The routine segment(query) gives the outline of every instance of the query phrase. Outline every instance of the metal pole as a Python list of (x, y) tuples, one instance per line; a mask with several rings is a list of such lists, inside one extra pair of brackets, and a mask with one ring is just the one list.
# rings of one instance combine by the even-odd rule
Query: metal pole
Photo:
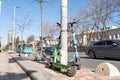
[(61, 53), (60, 60), (61, 64), (67, 65), (67, 0), (61, 0), (61, 46), (60, 55)]
[(24, 27), (21, 32), (21, 38), (20, 49), (20, 53), (19, 55), (20, 57), (23, 51), (23, 35)]
[(16, 8), (19, 8), (19, 6), (14, 6), (14, 14), (13, 27), (13, 43), (12, 48), (14, 51), (15, 43), (16, 31)]
[(15, 38), (15, 23), (16, 11), (16, 6), (14, 6), (14, 14), (13, 27), (13, 39), (12, 50), (14, 50)]
[(0, 36), (0, 48), (2, 54), (2, 38)]
[(42, 53), (43, 49), (43, 21), (42, 10), (42, 6), (43, 0), (40, 0), (40, 11), (41, 23), (41, 49), (40, 56), (43, 57)]

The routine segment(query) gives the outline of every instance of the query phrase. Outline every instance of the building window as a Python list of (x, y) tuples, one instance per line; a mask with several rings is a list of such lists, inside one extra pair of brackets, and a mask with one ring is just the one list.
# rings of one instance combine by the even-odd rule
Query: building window
[(112, 39), (112, 35), (109, 35), (109, 39)]
[(118, 37), (116, 33), (115, 35), (115, 39), (118, 39)]
[(120, 32), (118, 35), (118, 39), (120, 39)]
[(111, 39), (115, 39), (114, 38), (113, 36), (115, 35), (111, 35)]

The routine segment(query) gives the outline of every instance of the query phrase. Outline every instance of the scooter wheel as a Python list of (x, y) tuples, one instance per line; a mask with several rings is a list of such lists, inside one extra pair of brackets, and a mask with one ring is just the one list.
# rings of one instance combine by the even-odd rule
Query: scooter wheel
[(67, 74), (70, 78), (71, 77), (75, 75), (77, 71), (77, 68), (74, 64), (73, 67), (72, 65), (68, 71), (67, 70)]
[(80, 60), (79, 59), (76, 61), (77, 65), (76, 63), (77, 69), (78, 70), (82, 69), (81, 68)]
[(50, 68), (52, 68), (52, 60), (50, 58), (47, 63), (47, 67)]
[(80, 70), (81, 68), (81, 64), (79, 65), (77, 65), (77, 70)]

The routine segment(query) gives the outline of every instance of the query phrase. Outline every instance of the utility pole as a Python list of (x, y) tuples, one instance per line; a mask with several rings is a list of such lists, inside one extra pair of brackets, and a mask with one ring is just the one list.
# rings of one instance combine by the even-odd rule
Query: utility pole
[(20, 52), (19, 56), (21, 56), (23, 52), (23, 34), (24, 28), (22, 28), (21, 33), (21, 37), (20, 48)]
[(41, 50), (40, 54), (43, 58), (42, 51), (43, 53), (43, 19), (42, 10), (42, 6), (43, 0), (39, 0), (40, 4), (40, 12), (41, 24)]
[(67, 60), (68, 62), (67, 57), (67, 0), (61, 0), (61, 45), (60, 56), (61, 54), (60, 59), (60, 63), (66, 65), (67, 65)]

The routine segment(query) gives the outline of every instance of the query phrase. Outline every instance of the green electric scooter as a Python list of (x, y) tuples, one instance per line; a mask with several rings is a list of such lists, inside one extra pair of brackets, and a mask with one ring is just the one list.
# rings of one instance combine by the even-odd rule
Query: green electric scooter
[[(81, 66), (79, 57), (77, 49), (77, 42), (75, 36), (74, 27), (73, 29), (73, 24), (75, 24), (74, 21), (73, 23), (69, 23), (68, 26), (68, 32), (69, 30), (72, 34), (72, 43), (75, 50), (75, 52), (74, 52), (72, 57), (70, 61), (69, 60), (68, 65), (64, 65), (60, 63), (59, 55), (60, 45), (61, 43), (59, 39), (59, 41), (53, 53), (52, 57), (48, 60), (47, 65), (47, 67), (52, 68), (53, 67), (59, 69), (64, 69), (66, 71), (67, 75), (71, 77), (75, 75), (77, 70), (81, 69)], [(59, 24), (58, 24), (59, 26), (61, 25)], [(58, 38), (60, 39), (60, 37)]]

